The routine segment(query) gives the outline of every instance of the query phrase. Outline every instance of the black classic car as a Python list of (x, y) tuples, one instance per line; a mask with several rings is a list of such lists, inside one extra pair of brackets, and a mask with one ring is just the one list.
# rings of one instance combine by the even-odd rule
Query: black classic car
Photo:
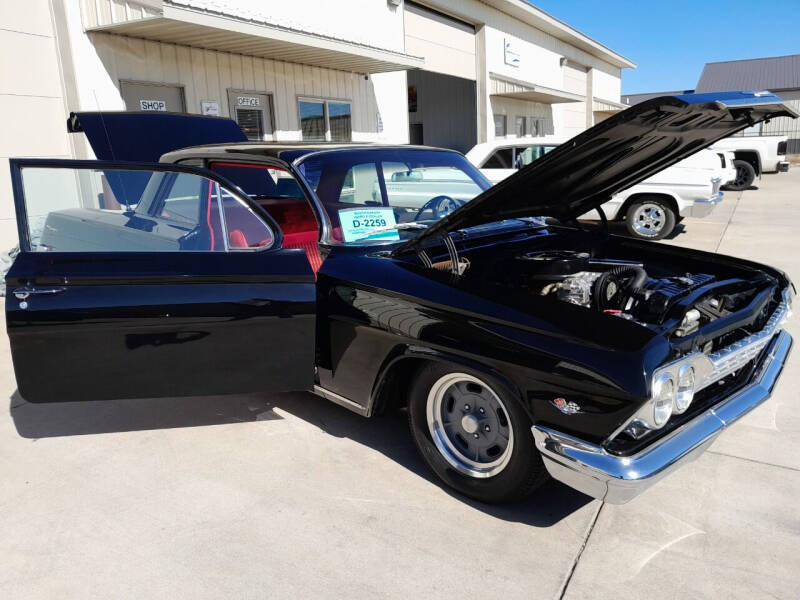
[(606, 227), (589, 227), (574, 220), (617, 192), (732, 133), (775, 116), (796, 116), (776, 95), (740, 92), (662, 97), (639, 104), (589, 129), (493, 188), (458, 152), (407, 146), (248, 143), (232, 120), (182, 115), (78, 113), (70, 116), (70, 131), (84, 131), (100, 161), (11, 160), (21, 251), (7, 275), (7, 323), (19, 392), (31, 403), (306, 389), (367, 417), (396, 406), (406, 408), (413, 437), (425, 461), (446, 484), (479, 501), (502, 502), (532, 493), (549, 475), (593, 497), (621, 504), (706, 449), (722, 430), (769, 396), (793, 342), (781, 326), (789, 313), (793, 285), (782, 271), (745, 260), (609, 235)]

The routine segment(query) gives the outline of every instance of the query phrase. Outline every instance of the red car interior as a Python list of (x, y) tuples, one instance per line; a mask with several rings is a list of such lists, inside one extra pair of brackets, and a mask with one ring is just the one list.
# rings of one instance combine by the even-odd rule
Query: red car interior
[[(268, 212), (280, 227), (284, 236), (282, 248), (303, 248), (315, 274), (322, 264), (317, 242), (319, 233), (318, 224), (309, 204), (295, 180), (290, 178), (279, 178), (277, 184), (270, 175), (259, 171), (279, 170), (273, 167), (240, 163), (214, 162), (209, 165), (210, 169), (219, 172), (234, 182)], [(229, 220), (231, 245), (235, 247), (248, 247), (252, 237), (246, 229), (239, 227), (240, 221), (232, 221), (226, 208), (226, 216)], [(270, 240), (264, 240), (265, 245)]]

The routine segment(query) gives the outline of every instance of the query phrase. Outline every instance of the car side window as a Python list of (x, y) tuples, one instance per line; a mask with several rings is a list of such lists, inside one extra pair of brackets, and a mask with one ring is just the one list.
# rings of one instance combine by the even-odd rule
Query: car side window
[(553, 145), (538, 145), (536, 146), (520, 147), (516, 148), (516, 168), (521, 168), (528, 165), (534, 161), (540, 158), (557, 147)]
[(274, 243), (274, 233), (244, 201), (215, 181), (199, 174), (167, 169), (160, 170), (113, 168), (29, 166), (24, 164), (20, 170), (22, 193), (31, 252), (218, 252), (231, 250), (268, 248)]
[(482, 168), (493, 169), (509, 169), (513, 168), (512, 148), (502, 148), (495, 151), (483, 165)]

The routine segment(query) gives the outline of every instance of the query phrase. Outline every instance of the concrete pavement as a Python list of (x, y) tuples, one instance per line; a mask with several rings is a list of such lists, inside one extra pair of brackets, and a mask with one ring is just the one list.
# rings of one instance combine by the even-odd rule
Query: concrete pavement
[[(640, 598), (796, 597), (800, 584), (800, 393), (800, 353), (794, 353), (773, 398), (726, 432), (708, 453), (623, 507), (606, 505), (552, 482), (532, 501), (509, 507), (485, 507), (452, 495), (434, 482), (415, 452), (401, 414), (366, 420), (310, 394), (296, 394), (33, 405), (18, 398), (5, 335), (0, 344), (0, 388), (9, 400), (9, 410), (0, 419), (0, 595), (4, 598), (94, 597), (149, 598), (371, 597)], [(778, 265), (800, 280), (800, 168), (788, 174), (765, 176), (752, 191), (730, 193), (709, 220), (685, 219), (684, 230), (667, 243), (729, 253)], [(789, 328), (800, 339), (798, 319)]]

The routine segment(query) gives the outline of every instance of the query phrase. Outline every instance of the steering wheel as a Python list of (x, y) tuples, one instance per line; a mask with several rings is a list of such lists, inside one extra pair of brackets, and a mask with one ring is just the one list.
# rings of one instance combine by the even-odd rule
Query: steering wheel
[(465, 203), (446, 195), (439, 195), (426, 202), (418, 211), (414, 218), (415, 222), (421, 219), (420, 218), (427, 210), (431, 210), (436, 218), (440, 219), (448, 215)]

